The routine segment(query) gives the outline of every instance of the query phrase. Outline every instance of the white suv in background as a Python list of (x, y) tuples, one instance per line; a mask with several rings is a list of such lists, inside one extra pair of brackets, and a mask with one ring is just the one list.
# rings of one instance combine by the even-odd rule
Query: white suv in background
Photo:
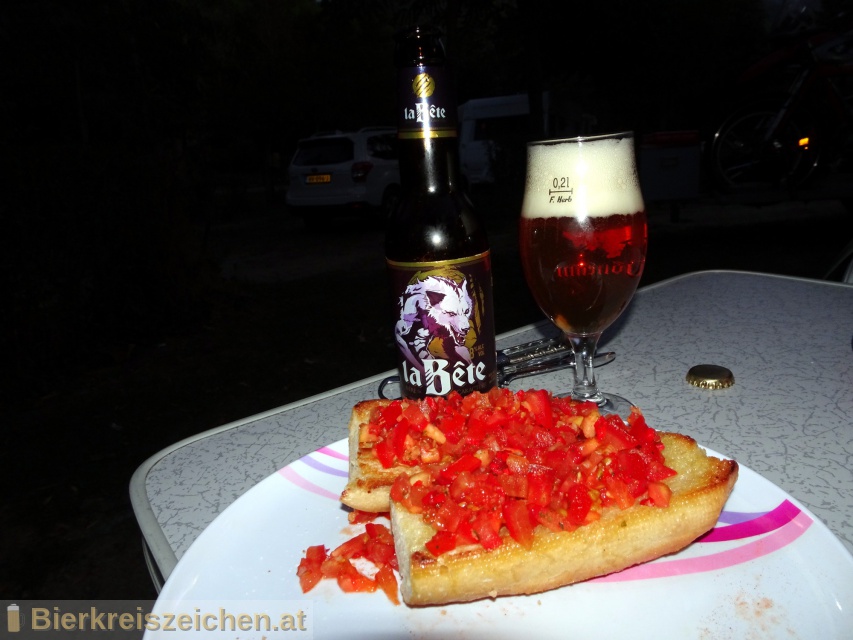
[(400, 184), (396, 134), (396, 129), (371, 127), (352, 132), (320, 133), (299, 141), (288, 171), (289, 184), (286, 196), (286, 204), (291, 211), (303, 217), (308, 227), (323, 224), (323, 214), (317, 207), (337, 207), (343, 212), (361, 211), (387, 216), (399, 200)]

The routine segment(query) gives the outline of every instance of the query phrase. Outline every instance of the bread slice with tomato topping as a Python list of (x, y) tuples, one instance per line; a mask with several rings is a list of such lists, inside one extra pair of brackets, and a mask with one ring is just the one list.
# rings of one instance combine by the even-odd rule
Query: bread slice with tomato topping
[(507, 595), (534, 593), (614, 572), (682, 549), (714, 525), (737, 478), (737, 463), (709, 457), (689, 437), (658, 432), (648, 426), (638, 409), (625, 422), (617, 416), (602, 416), (595, 405), (552, 396), (547, 391), (493, 389), (487, 394), (395, 401), (369, 401), (355, 406), (350, 422), (350, 478), (341, 500), (356, 510), (377, 512), (390, 510), (403, 598), (410, 605), (444, 604)]
[(385, 400), (370, 400), (357, 403), (352, 411), (348, 427), (348, 442), (349, 460), (348, 483), (341, 496), (342, 503), (355, 510), (376, 513), (390, 511), (390, 488), (397, 476), (408, 469), (400, 464), (385, 468), (373, 451), (373, 444), (377, 441), (369, 433), (370, 419), (393, 401)]
[(662, 432), (666, 464), (677, 474), (663, 481), (673, 490), (667, 507), (638, 504), (623, 510), (616, 506), (604, 508), (599, 519), (570, 531), (556, 532), (538, 524), (528, 548), (517, 541), (505, 530), (500, 533), (502, 543), (490, 551), (477, 544), (462, 545), (436, 557), (425, 546), (436, 534), (436, 529), (398, 503), (391, 503), (391, 525), (399, 567), (402, 599), (409, 605), (430, 605), (469, 601), (490, 597), (536, 593), (619, 571), (681, 550), (714, 526), (737, 478), (737, 462), (709, 457), (690, 437)]

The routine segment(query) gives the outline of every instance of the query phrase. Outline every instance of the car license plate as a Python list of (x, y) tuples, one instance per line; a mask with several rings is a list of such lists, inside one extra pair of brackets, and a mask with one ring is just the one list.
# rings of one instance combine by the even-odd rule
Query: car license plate
[(331, 174), (313, 174), (306, 177), (306, 184), (325, 184), (331, 182)]

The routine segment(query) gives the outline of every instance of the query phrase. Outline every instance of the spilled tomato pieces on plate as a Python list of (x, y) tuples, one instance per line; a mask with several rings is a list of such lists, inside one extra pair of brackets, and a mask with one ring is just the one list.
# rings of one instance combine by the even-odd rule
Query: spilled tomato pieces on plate
[[(297, 571), (303, 593), (310, 591), (324, 578), (335, 580), (343, 592), (373, 592), (380, 588), (393, 604), (399, 605), (398, 586), (395, 572), (398, 568), (391, 531), (385, 525), (367, 521), (364, 532), (348, 540), (329, 553), (323, 544), (309, 547), (300, 562)], [(358, 559), (363, 559), (373, 564), (376, 570), (372, 578), (358, 570), (353, 561)], [(367, 513), (355, 511), (349, 514), (350, 523), (357, 524), (384, 514)]]

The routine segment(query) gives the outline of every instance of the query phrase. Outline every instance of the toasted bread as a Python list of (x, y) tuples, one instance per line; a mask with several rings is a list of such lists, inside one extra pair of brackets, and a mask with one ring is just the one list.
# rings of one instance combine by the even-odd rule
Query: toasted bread
[(669, 433), (659, 433), (665, 465), (677, 473), (662, 481), (673, 491), (667, 507), (638, 504), (625, 508), (609, 506), (601, 511), (600, 518), (570, 531), (552, 531), (539, 524), (535, 527), (532, 545), (527, 549), (511, 537), (505, 526), (501, 531), (501, 545), (489, 551), (478, 544), (465, 544), (435, 557), (424, 545), (437, 533), (423, 518), (390, 499), (392, 483), (403, 473), (413, 476), (421, 472), (420, 466), (395, 465), (385, 469), (372, 450), (371, 444), (363, 441), (363, 428), (374, 413), (389, 405), (390, 401), (374, 400), (360, 403), (353, 410), (349, 425), (350, 479), (342, 495), (342, 502), (355, 509), (374, 512), (391, 511), (391, 523), (400, 574), (402, 599), (409, 605), (426, 605), (468, 601), (489, 597), (535, 593), (614, 572), (678, 551), (713, 527), (737, 479), (737, 462), (709, 457), (690, 437)]
[(713, 527), (736, 481), (738, 471), (737, 462), (709, 457), (690, 437), (662, 432), (667, 465), (679, 473), (665, 481), (674, 492), (667, 508), (637, 505), (624, 510), (613, 507), (604, 511), (600, 520), (580, 527), (572, 532), (552, 532), (538, 526), (531, 550), (525, 549), (503, 532), (503, 545), (489, 552), (477, 544), (461, 547), (435, 558), (423, 546), (436, 532), (422, 518), (393, 503), (391, 507), (392, 529), (400, 571), (402, 599), (409, 605), (426, 605), (468, 601), (489, 597), (536, 593), (618, 571), (680, 550)]
[(390, 486), (403, 469), (397, 467), (386, 470), (367, 447), (360, 446), (359, 438), (361, 425), (367, 422), (372, 411), (391, 403), (387, 400), (370, 400), (357, 403), (352, 411), (348, 427), (349, 469), (348, 483), (341, 497), (342, 503), (354, 509), (369, 512), (388, 512), (390, 505)]

